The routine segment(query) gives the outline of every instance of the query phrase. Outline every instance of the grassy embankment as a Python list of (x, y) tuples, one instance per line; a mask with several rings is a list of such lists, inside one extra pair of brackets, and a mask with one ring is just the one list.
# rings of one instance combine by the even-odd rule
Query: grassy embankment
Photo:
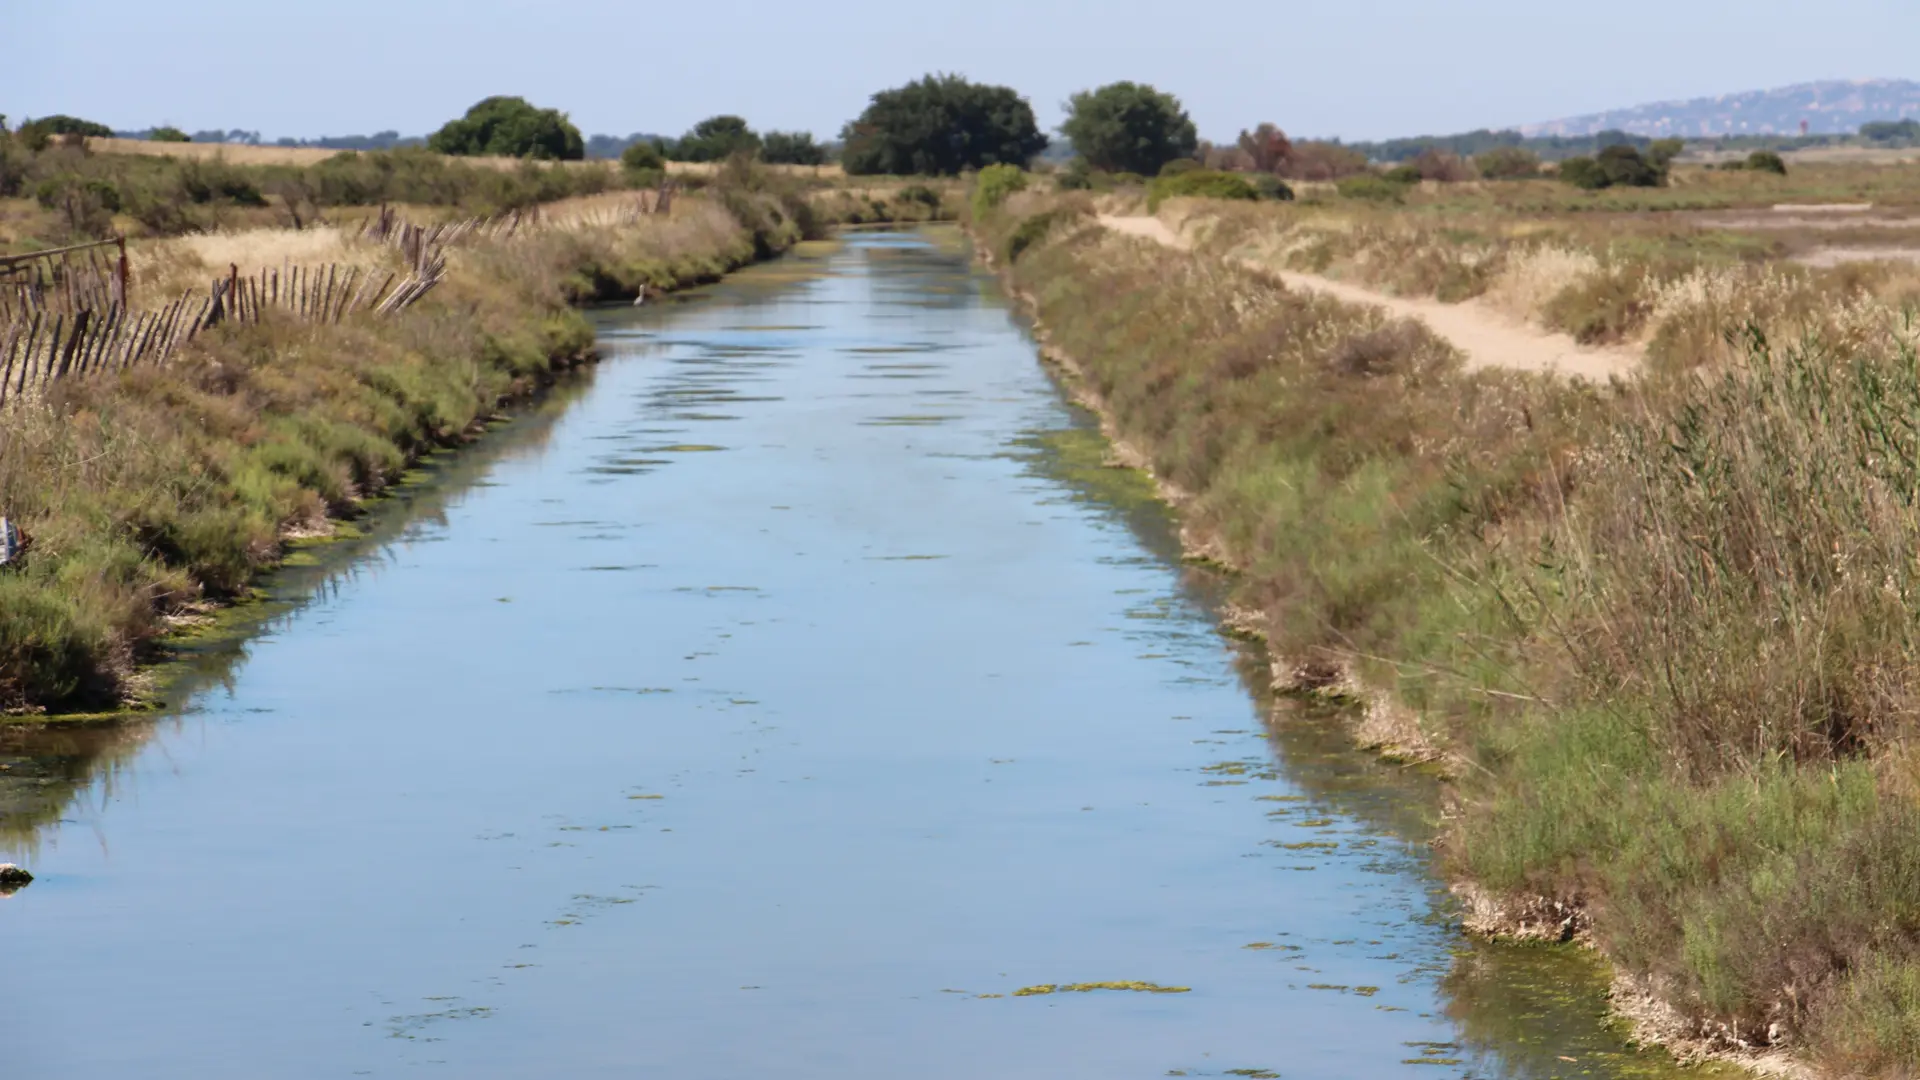
[[(476, 238), (453, 249), (449, 278), (424, 301), (394, 318), (354, 317), (336, 326), (270, 316), (261, 325), (227, 325), (201, 336), (169, 365), (112, 378), (61, 381), (44, 401), (0, 409), (0, 511), (28, 530), (34, 544), (23, 567), (0, 574), (0, 714), (110, 708), (139, 693), (138, 666), (159, 636), (210, 606), (244, 596), (256, 574), (278, 561), (289, 538), (317, 534), (391, 483), (423, 452), (472, 437), (503, 401), (531, 392), (559, 370), (593, 356), (592, 332), (574, 305), (707, 281), (843, 219), (926, 218), (940, 211), (939, 194), (868, 192), (856, 198), (772, 182), (761, 169), (739, 169), (702, 193), (681, 199), (670, 218), (622, 215), (619, 195), (576, 200), (549, 206), (542, 225), (502, 238)], [(135, 289), (152, 297), (205, 281), (232, 261), (247, 267), (293, 260), (379, 266), (399, 258), (387, 248), (360, 243), (352, 230), (321, 227), (200, 234), (134, 245)]]
[[(1674, 1007), (1665, 1036), (1723, 1047), (1784, 1046), (1837, 1074), (1902, 1075), (1920, 1055), (1920, 767), (1913, 758), (1920, 559), (1920, 368), (1898, 309), (1898, 270), (1803, 270), (1717, 252), (1710, 237), (1680, 276), (1650, 275), (1656, 286), (1707, 297), (1676, 323), (1673, 308), (1621, 336), (1672, 335), (1663, 359), (1631, 385), (1602, 388), (1502, 370), (1462, 371), (1458, 357), (1419, 327), (1286, 288), (1218, 255), (1180, 253), (1094, 227), (1086, 197), (1018, 195), (974, 224), (1112, 425), (1181, 499), (1190, 544), (1241, 569), (1237, 595), (1296, 687), (1336, 683), (1348, 672), (1377, 693), (1371, 739), (1444, 759), (1455, 779), (1443, 846), (1446, 866), (1495, 898), (1506, 927), (1586, 931), (1624, 974)], [(1222, 212), (1210, 252), (1259, 243), (1304, 254), (1309, 266), (1385, 283), (1419, 260), (1443, 270), (1490, 246), (1483, 293), (1527, 284), (1530, 257), (1562, 249), (1595, 261), (1539, 297), (1535, 312), (1582, 305), (1596, 275), (1624, 276), (1633, 237), (1609, 249), (1573, 245), (1570, 218), (1451, 221), (1445, 210), (1294, 205)], [(1445, 271), (1397, 287), (1438, 293)], [(1722, 291), (1672, 282), (1725, 273)]]

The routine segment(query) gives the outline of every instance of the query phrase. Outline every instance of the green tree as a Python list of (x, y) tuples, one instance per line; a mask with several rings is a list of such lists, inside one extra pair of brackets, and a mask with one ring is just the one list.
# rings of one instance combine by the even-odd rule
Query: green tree
[(1751, 171), (1766, 172), (1782, 176), (1787, 175), (1788, 170), (1785, 161), (1779, 153), (1766, 150), (1758, 150), (1751, 153), (1744, 163), (1744, 168)]
[(760, 151), (761, 160), (770, 164), (783, 164), (816, 166), (826, 164), (830, 157), (826, 148), (818, 144), (811, 133), (770, 131), (762, 139)]
[(929, 75), (908, 85), (875, 93), (865, 111), (843, 129), (843, 164), (849, 174), (951, 175), (996, 164), (1023, 166), (1047, 147), (1048, 139), (1039, 131), (1030, 104), (1009, 87), (974, 84), (957, 75)]
[(668, 147), (668, 156), (676, 160), (696, 162), (709, 162), (725, 160), (737, 153), (757, 154), (761, 146), (761, 137), (751, 129), (743, 118), (731, 115), (719, 115), (700, 121), (692, 130)]
[(462, 156), (500, 156), (555, 160), (581, 160), (584, 156), (584, 140), (579, 130), (558, 110), (537, 108), (521, 97), (492, 96), (474, 105), (462, 118), (451, 121), (429, 137), (428, 146), (433, 152)]
[(654, 143), (643, 140), (636, 140), (628, 145), (621, 153), (620, 160), (624, 169), (631, 173), (651, 172), (665, 169), (667, 159), (659, 146)]
[(164, 142), (183, 143), (191, 141), (190, 137), (181, 129), (171, 126), (163, 126), (152, 129), (148, 134), (148, 140), (158, 142)]
[(1123, 81), (1073, 95), (1068, 106), (1069, 115), (1061, 129), (1076, 149), (1095, 169), (1155, 176), (1168, 161), (1194, 155), (1198, 141), (1195, 126), (1176, 98), (1146, 85)]

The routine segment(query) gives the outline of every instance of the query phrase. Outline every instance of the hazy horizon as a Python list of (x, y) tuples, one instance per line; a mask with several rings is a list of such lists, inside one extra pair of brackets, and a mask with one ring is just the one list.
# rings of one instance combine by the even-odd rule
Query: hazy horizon
[(562, 21), (531, 0), (340, 0), (317, 21), (307, 9), (257, 8), (236, 19), (209, 5), (208, 18), (134, 0), (72, 0), (17, 10), (5, 22), (17, 39), (34, 43), (0, 79), (0, 111), (12, 119), (66, 112), (128, 131), (157, 126), (258, 130), (266, 140), (395, 131), (425, 135), (484, 96), (509, 93), (567, 112), (586, 134), (679, 133), (709, 114), (739, 113), (760, 129), (802, 129), (830, 138), (879, 90), (939, 70), (1011, 86), (1030, 99), (1044, 128), (1053, 129), (1071, 92), (1119, 79), (1149, 82), (1182, 98), (1204, 136), (1219, 139), (1266, 120), (1298, 136), (1362, 140), (1507, 127), (1643, 104), (1832, 79), (1911, 77), (1906, 41), (1920, 29), (1920, 9), (1884, 0), (1834, 0), (1813, 20), (1785, 0), (1689, 5), (1617, 0), (1605, 18), (1513, 0), (1481, 0), (1446, 6), (1402, 0), (1351, 0), (1285, 12), (1247, 0), (1214, 0), (1201, 19), (1168, 18), (1166, 5), (1133, 0), (986, 0), (899, 17), (900, 8), (867, 0), (819, 0), (804, 6), (717, 0), (696, 7), (636, 7), (604, 0), (576, 0)]

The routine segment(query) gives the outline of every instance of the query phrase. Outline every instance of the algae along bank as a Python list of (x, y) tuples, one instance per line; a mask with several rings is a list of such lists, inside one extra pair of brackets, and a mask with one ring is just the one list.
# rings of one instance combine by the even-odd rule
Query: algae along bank
[(1604, 1024), (1603, 977), (1580, 950), (1491, 946), (1463, 937), (1429, 861), (1435, 781), (1354, 751), (1343, 723), (1263, 696), (1265, 661), (1217, 632), (1221, 582), (1181, 562), (1176, 525), (1140, 474), (1116, 468), (1092, 418), (1067, 405), (993, 281), (973, 269), (957, 230), (850, 235), (661, 304), (597, 316), (604, 362), (386, 508), (357, 545), (281, 573), (268, 617), (238, 643), (205, 649), (174, 713), (133, 729), (9, 729), (0, 755), (40, 796), (10, 795), (1, 859), (28, 865), (38, 880), (0, 905), (8, 972), (0, 1018), (7, 1076), (56, 1078), (405, 1076), (540, 1077), (1658, 1077), (1682, 1071)]

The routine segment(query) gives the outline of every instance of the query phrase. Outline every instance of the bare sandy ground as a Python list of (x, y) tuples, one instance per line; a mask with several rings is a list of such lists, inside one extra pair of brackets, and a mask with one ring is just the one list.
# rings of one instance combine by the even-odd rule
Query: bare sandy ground
[[(1242, 260), (1249, 266), (1277, 276), (1290, 288), (1318, 291), (1349, 303), (1375, 305), (1397, 316), (1418, 319), (1461, 352), (1468, 370), (1492, 368), (1556, 373), (1601, 382), (1634, 374), (1643, 359), (1640, 352), (1631, 348), (1582, 346), (1567, 335), (1521, 324), (1475, 301), (1447, 305), (1434, 300), (1397, 297), (1319, 276), (1282, 270), (1251, 260)], [(1112, 230), (1185, 250), (1190, 244), (1163, 221), (1153, 217), (1101, 215), (1100, 222)]]

